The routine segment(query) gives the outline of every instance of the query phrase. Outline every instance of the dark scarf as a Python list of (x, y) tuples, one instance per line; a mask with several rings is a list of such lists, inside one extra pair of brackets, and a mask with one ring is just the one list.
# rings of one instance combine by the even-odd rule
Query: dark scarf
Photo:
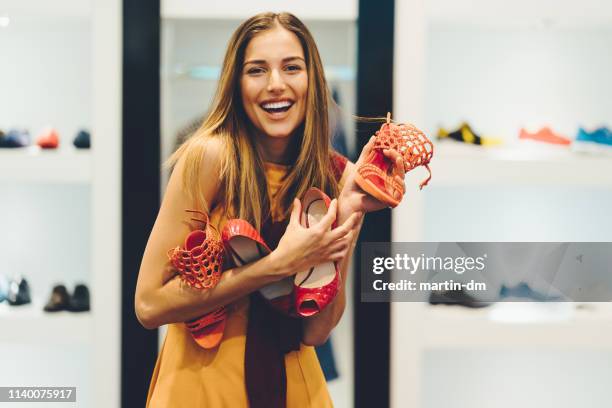
[[(292, 351), (299, 350), (302, 337), (302, 319), (292, 318), (284, 315), (271, 308), (257, 291), (250, 295), (250, 303), (246, 341), (245, 360), (245, 376), (248, 399), (250, 408), (286, 408), (286, 385), (285, 354)], [(275, 223), (267, 222), (262, 226), (262, 236), (271, 249), (275, 249), (288, 223), (284, 221)]]
[[(250, 302), (247, 331), (245, 354), (245, 378), (247, 394), (250, 408), (285, 408), (287, 396), (285, 358), (285, 354), (299, 350), (303, 333), (302, 319), (288, 317), (271, 308), (257, 291), (250, 295)], [(272, 250), (276, 248), (288, 224), (288, 220), (277, 222), (266, 221), (261, 229), (261, 234), (265, 241)], [(348, 159), (334, 152), (330, 158), (330, 165), (338, 182), (346, 165)]]

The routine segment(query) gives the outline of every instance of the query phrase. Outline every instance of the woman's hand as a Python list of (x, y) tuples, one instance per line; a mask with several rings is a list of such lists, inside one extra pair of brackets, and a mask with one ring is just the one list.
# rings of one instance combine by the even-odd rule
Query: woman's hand
[[(365, 213), (387, 208), (389, 205), (378, 200), (361, 189), (355, 181), (355, 177), (356, 169), (363, 164), (374, 148), (375, 140), (375, 136), (372, 136), (369, 141), (364, 147), (359, 158), (355, 164), (353, 170), (348, 176), (340, 195), (341, 209), (341, 213), (345, 213), (360, 212)], [(403, 158), (396, 150), (386, 149), (382, 153), (394, 164), (392, 172), (395, 179), (402, 187), (405, 191), (405, 185), (404, 181), (405, 173)], [(400, 195), (397, 191), (395, 198), (400, 199)]]
[(316, 225), (306, 228), (300, 225), (301, 203), (298, 199), (294, 201), (289, 224), (277, 247), (270, 255), (275, 266), (276, 273), (280, 279), (300, 272), (322, 263), (332, 261), (336, 262), (342, 260), (347, 254), (353, 239), (354, 229), (359, 223), (363, 215), (357, 212), (352, 214), (343, 224), (332, 230), (332, 225), (336, 219), (338, 200), (333, 199), (326, 214)]

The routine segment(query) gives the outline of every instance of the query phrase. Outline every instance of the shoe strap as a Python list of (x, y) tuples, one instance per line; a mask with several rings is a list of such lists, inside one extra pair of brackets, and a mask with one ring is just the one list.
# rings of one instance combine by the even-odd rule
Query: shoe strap
[(211, 325), (219, 322), (225, 319), (227, 313), (225, 307), (221, 307), (216, 310), (212, 312), (206, 314), (194, 320), (185, 323), (189, 331), (192, 332), (200, 330)]

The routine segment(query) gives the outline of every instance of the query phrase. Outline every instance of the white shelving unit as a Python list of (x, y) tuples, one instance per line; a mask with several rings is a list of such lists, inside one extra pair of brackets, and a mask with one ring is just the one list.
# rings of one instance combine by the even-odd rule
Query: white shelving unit
[(570, 149), (547, 146), (535, 146), (530, 143), (523, 145), (519, 143), (513, 146), (507, 146), (484, 148), (449, 141), (435, 144), (435, 156), (430, 167), (434, 175), (436, 187), (503, 185), (534, 186), (589, 187), (612, 188), (612, 156), (600, 156), (574, 153)]
[[(3, 50), (12, 62), (3, 66), (2, 128), (23, 127), (35, 132), (48, 121), (58, 126), (61, 137), (60, 149), (47, 151), (34, 147), (0, 150), (0, 185), (7, 195), (2, 202), (14, 211), (10, 216), (22, 222), (15, 231), (3, 230), (5, 243), (23, 239), (25, 232), (35, 237), (36, 247), (30, 249), (30, 256), (37, 257), (43, 267), (22, 270), (30, 259), (19, 262), (21, 254), (3, 254), (4, 262), (0, 274), (22, 273), (28, 279), (34, 298), (33, 304), (18, 306), (0, 305), (0, 348), (3, 352), (3, 364), (15, 386), (78, 386), (78, 407), (120, 407), (121, 253), (121, 109), (122, 2), (118, 0), (60, 0), (49, 3), (30, 0), (5, 0), (0, 6), (3, 25), (0, 29)], [(60, 276), (70, 288), (77, 280), (88, 284), (91, 295), (91, 313), (45, 313), (42, 309), (51, 291), (46, 282), (50, 277), (36, 274)], [(72, 147), (69, 138), (82, 126), (92, 131), (93, 149), (81, 150)], [(50, 265), (66, 265), (66, 272), (60, 266), (50, 271)], [(62, 217), (71, 217), (64, 224)], [(78, 256), (70, 252), (80, 250)], [(52, 248), (62, 248), (52, 253)]]
[[(416, 186), (427, 174), (422, 168), (408, 174), (406, 199), (393, 212), (392, 237), (395, 242), (454, 241), (469, 236), (475, 241), (575, 240), (575, 236), (592, 239), (589, 228), (607, 229), (607, 224), (599, 215), (598, 208), (612, 207), (612, 157), (580, 154), (567, 149), (516, 141), (519, 127), (551, 124), (572, 137), (578, 125), (612, 120), (605, 112), (612, 107), (589, 89), (607, 89), (612, 83), (604, 73), (610, 61), (589, 64), (591, 53), (600, 55), (597, 47), (609, 47), (612, 4), (596, 0), (578, 3), (547, 0), (513, 2), (478, 0), (413, 0), (396, 2), (394, 118), (418, 124), (434, 137), (436, 124), (452, 127), (464, 119), (493, 137), (498, 130), (505, 137), (505, 146), (485, 148), (455, 143), (436, 143), (430, 184), (421, 192)], [(470, 406), (504, 407), (517, 406), (498, 394), (499, 385), (484, 378), (519, 378), (524, 375), (517, 366), (501, 368), (485, 364), (486, 372), (468, 370), (468, 357), (482, 353), (491, 361), (502, 361), (511, 354), (518, 360), (532, 351), (556, 354), (550, 359), (562, 361), (565, 357), (593, 353), (605, 359), (612, 349), (612, 310), (609, 304), (594, 303), (581, 310), (568, 303), (557, 306), (544, 304), (504, 303), (476, 310), (459, 307), (396, 302), (391, 305), (391, 406), (423, 408), (453, 402), (459, 407)], [(550, 399), (543, 405), (536, 389), (519, 406), (575, 406), (568, 402)], [(427, 375), (446, 368), (456, 376), (467, 376), (454, 387)], [(581, 395), (560, 373), (543, 374), (548, 382)], [(548, 68), (566, 56), (562, 68), (552, 72)], [(442, 362), (431, 357), (437, 354), (449, 357)], [(599, 234), (600, 240), (609, 240), (609, 234)], [(433, 362), (443, 366), (426, 367)], [(573, 55), (584, 51), (583, 58)], [(442, 198), (445, 203), (431, 202)]]
[(540, 347), (560, 349), (585, 348), (612, 349), (612, 309), (608, 303), (590, 303), (585, 310), (577, 309), (573, 303), (552, 303), (542, 304), (517, 302), (519, 303), (500, 303), (481, 309), (470, 309), (454, 306), (432, 306), (421, 304), (416, 305), (421, 309), (422, 319), (404, 320), (404, 324), (417, 323), (423, 328), (417, 334), (412, 332), (410, 344), (420, 343), (417, 347), (429, 349), (470, 349), (513, 348), (517, 347), (536, 348)]
[(0, 149), (0, 182), (70, 183), (87, 184), (91, 182), (91, 154), (89, 150), (79, 150), (71, 148), (63, 148), (59, 150), (51, 150), (47, 151), (34, 147), (13, 149)]
[(45, 345), (88, 345), (92, 340), (92, 333), (94, 318), (90, 312), (73, 313), (67, 312), (59, 312), (49, 313), (43, 312), (44, 302), (35, 300), (32, 304), (12, 307), (5, 304), (0, 305), (0, 326), (4, 328), (10, 328), (10, 330), (3, 330), (0, 338), (2, 342), (25, 344), (36, 344), (44, 340)]

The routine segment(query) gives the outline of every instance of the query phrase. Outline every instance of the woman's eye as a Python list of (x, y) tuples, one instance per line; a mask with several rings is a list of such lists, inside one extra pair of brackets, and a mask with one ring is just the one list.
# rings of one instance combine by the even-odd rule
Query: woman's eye
[(264, 69), (259, 67), (254, 67), (247, 70), (247, 74), (253, 75), (254, 74), (260, 74), (264, 72)]
[(288, 71), (297, 71), (301, 70), (301, 67), (298, 65), (290, 65), (286, 67), (287, 72)]

